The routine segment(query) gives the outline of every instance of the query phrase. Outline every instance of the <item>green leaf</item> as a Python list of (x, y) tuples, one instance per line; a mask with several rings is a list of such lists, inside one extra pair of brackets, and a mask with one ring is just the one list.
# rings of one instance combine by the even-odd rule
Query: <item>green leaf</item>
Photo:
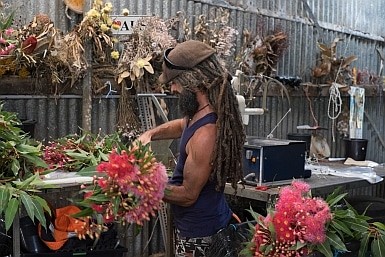
[(369, 224), (365, 220), (357, 219), (353, 219), (349, 218), (345, 220), (345, 222), (351, 229), (362, 233), (366, 233), (369, 229)]
[(32, 220), (34, 220), (34, 213), (35, 207), (32, 200), (31, 196), (26, 193), (22, 191), (20, 193), (20, 197), (23, 205), (25, 209), (26, 210), (28, 215), (31, 219)]
[(92, 195), (86, 199), (88, 200), (98, 202), (103, 202), (110, 201), (110, 197), (106, 196), (103, 194), (99, 194), (97, 195)]
[(88, 208), (86, 208), (82, 210), (81, 211), (71, 215), (71, 217), (77, 218), (84, 217), (92, 216), (93, 212), (94, 212), (92, 208), (90, 207)]
[(316, 250), (323, 254), (326, 257), (333, 257), (333, 254), (330, 247), (330, 243), (327, 237), (326, 240), (321, 244), (317, 244), (316, 246)]
[[(44, 205), (47, 206), (47, 210), (51, 213), (51, 211), (49, 207), (47, 205), (46, 201), (41, 198), (36, 196), (33, 196), (32, 200), (34, 207), (34, 212), (35, 216), (42, 226), (46, 229), (47, 229), (46, 219), (44, 213), (43, 207)], [(43, 204), (42, 199), (44, 202)]]
[(330, 225), (332, 226), (335, 231), (341, 235), (341, 233), (344, 233), (349, 236), (353, 236), (353, 233), (351, 231), (343, 221), (335, 219), (333, 219)]
[(19, 203), (18, 199), (14, 198), (11, 198), (6, 209), (5, 214), (5, 221), (6, 231), (8, 231), (12, 224), (17, 212), (19, 208)]
[(366, 234), (361, 238), (361, 242), (359, 252), (359, 257), (365, 257), (367, 251), (370, 238), (370, 234), (368, 233)]
[(39, 147), (34, 146), (25, 144), (18, 144), (16, 147), (16, 149), (20, 152), (18, 153), (25, 154), (29, 154), (34, 153), (39, 154), (40, 152), (40, 151)]
[(0, 189), (0, 214), (4, 213), (3, 212), (7, 207), (8, 203), (10, 199), (11, 194), (9, 189), (7, 187), (1, 186)]
[(112, 199), (113, 209), (114, 216), (118, 216), (117, 215), (119, 211), (119, 207), (121, 203), (121, 198), (119, 197), (114, 197), (116, 198)]
[[(47, 212), (50, 215), (52, 215), (50, 206), (49, 206), (47, 201), (39, 196), (35, 195), (32, 196), (33, 203), (34, 201), (35, 206), (41, 206), (42, 210)], [(38, 209), (40, 208), (35, 208)], [(35, 203), (36, 202), (38, 203)]]
[(20, 163), (18, 159), (13, 159), (11, 163), (11, 169), (15, 177), (16, 176), (17, 176), (20, 169)]
[(15, 186), (16, 184), (18, 189), (24, 189), (28, 187), (36, 177), (37, 176), (39, 175), (37, 174), (34, 175), (28, 178), (23, 181), (12, 181), (13, 184), (14, 182)]
[(335, 196), (332, 194), (331, 197), (328, 197), (327, 200), (326, 200), (329, 205), (330, 206), (332, 207), (333, 206), (341, 201), (347, 194), (348, 193), (343, 193), (345, 194), (342, 194)]
[(86, 167), (82, 169), (76, 173), (77, 175), (89, 177), (93, 177), (93, 176), (98, 174), (98, 171), (96, 171), (96, 167), (94, 166), (90, 167)]
[(14, 15), (16, 10), (12, 11), (14, 12), (11, 12), (10, 16), (8, 16), (7, 21), (6, 19), (5, 23), (2, 23), (0, 19), (0, 30), (4, 30), (9, 28), (12, 24)]
[(372, 256), (379, 257), (384, 257), (385, 255), (385, 244), (383, 239), (380, 238), (382, 237), (377, 237), (379, 238), (374, 238), (371, 245), (371, 250)]
[(21, 154), (21, 156), (33, 164), (38, 167), (47, 168), (48, 168), (48, 164), (41, 159), (40, 157), (27, 154)]
[(383, 231), (381, 232), (385, 232), (385, 224), (383, 223), (377, 222), (373, 222), (372, 224), (379, 229)]
[(132, 225), (134, 226), (133, 231), (134, 229), (134, 236), (138, 236), (142, 229), (142, 226), (139, 225), (135, 223)]
[(85, 160), (89, 160), (90, 156), (90, 153), (85, 152), (83, 153), (78, 153), (70, 151), (65, 151), (67, 155), (78, 160), (84, 161)]
[(108, 155), (104, 153), (100, 150), (98, 150), (99, 155), (102, 161), (108, 161)]
[(333, 249), (347, 251), (345, 244), (343, 242), (340, 237), (333, 233), (329, 232), (327, 232), (327, 238), (330, 244), (331, 245), (335, 248)]

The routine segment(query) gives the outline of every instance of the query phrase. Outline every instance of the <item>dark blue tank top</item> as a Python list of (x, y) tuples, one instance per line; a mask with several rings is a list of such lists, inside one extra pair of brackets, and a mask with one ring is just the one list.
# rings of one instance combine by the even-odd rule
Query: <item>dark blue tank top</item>
[[(215, 188), (216, 183), (209, 180), (203, 188), (197, 200), (193, 205), (186, 207), (171, 204), (171, 208), (176, 226), (179, 231), (181, 236), (192, 238), (209, 236), (215, 234), (220, 229), (226, 226), (231, 218), (232, 212), (227, 203), (225, 197), (223, 190), (218, 192)], [(215, 113), (209, 113), (189, 127), (186, 126), (182, 134), (180, 141), (180, 151), (177, 164), (174, 170), (173, 176), (169, 179), (169, 184), (177, 186), (181, 185), (183, 182), (183, 171), (185, 162), (187, 158), (186, 147), (188, 141), (194, 134), (197, 129), (207, 124), (216, 124), (217, 117)]]

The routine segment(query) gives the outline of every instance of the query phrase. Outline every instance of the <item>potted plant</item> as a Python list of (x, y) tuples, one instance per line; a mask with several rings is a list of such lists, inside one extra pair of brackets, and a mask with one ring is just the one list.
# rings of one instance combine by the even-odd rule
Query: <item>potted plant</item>
[(373, 256), (382, 256), (381, 253), (385, 252), (385, 225), (378, 222), (370, 222), (370, 217), (358, 213), (349, 203), (344, 200), (346, 193), (339, 194), (340, 189), (337, 189), (325, 199), (316, 197), (312, 197), (309, 185), (303, 181), (295, 180), (290, 185), (282, 188), (279, 193), (276, 203), (269, 207), (266, 217), (259, 214), (250, 209), (252, 215), (256, 222), (256, 226), (250, 225), (250, 229), (252, 237), (242, 252), (243, 256), (318, 256), (333, 257), (335, 253), (343, 253), (349, 251), (347, 245), (353, 242), (359, 243), (358, 257), (364, 257), (369, 250)]

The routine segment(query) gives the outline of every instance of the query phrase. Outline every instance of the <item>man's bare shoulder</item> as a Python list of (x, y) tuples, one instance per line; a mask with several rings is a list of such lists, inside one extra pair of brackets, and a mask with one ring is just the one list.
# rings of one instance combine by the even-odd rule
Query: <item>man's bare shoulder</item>
[(214, 145), (216, 138), (217, 133), (217, 129), (216, 124), (207, 124), (196, 130), (196, 131), (191, 139), (193, 143), (200, 144), (206, 144), (204, 145), (210, 146), (210, 144)]

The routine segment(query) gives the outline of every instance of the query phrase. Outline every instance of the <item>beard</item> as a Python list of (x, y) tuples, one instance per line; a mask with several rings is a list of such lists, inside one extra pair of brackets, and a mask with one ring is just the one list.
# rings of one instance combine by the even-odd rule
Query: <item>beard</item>
[(179, 108), (181, 112), (184, 116), (189, 116), (187, 117), (192, 118), (198, 109), (199, 105), (199, 104), (196, 98), (196, 93), (189, 91), (184, 89), (180, 94), (179, 97)]

